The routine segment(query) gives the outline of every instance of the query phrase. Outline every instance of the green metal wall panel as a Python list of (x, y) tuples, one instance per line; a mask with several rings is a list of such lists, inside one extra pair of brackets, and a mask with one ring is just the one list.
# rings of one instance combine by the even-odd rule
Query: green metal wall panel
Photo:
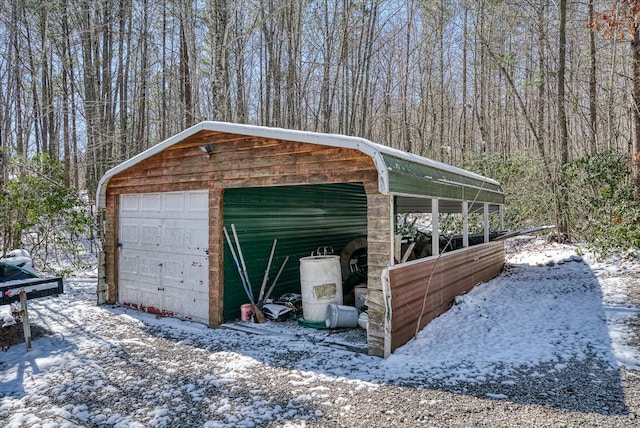
[[(367, 234), (367, 202), (363, 184), (330, 184), (253, 188), (226, 189), (224, 193), (224, 223), (231, 236), (231, 224), (235, 225), (246, 263), (255, 299), (257, 299), (273, 241), (277, 238), (278, 242), (270, 273), (270, 285), (286, 255), (290, 258), (272, 296), (288, 292), (300, 293), (299, 259), (308, 255), (320, 246), (332, 246), (338, 255), (344, 245), (352, 239)], [(224, 264), (224, 320), (239, 318), (241, 304), (248, 303), (240, 278), (228, 246), (225, 241)]]
[(450, 171), (390, 156), (384, 155), (384, 159), (388, 168), (389, 180), (389, 188), (392, 193), (397, 193), (430, 196), (440, 198), (465, 200), (500, 204), (504, 204), (504, 194), (501, 186), (476, 178), (470, 177)]

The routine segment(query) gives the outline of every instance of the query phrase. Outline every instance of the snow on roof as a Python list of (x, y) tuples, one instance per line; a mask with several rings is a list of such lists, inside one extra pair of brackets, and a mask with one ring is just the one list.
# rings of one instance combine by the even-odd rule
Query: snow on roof
[(499, 186), (499, 183), (494, 180), (460, 168), (376, 143), (363, 138), (343, 135), (303, 131), (279, 128), (211, 121), (203, 121), (142, 152), (108, 171), (104, 175), (98, 184), (96, 199), (99, 208), (104, 208), (106, 204), (105, 196), (108, 182), (115, 175), (181, 141), (201, 131), (209, 131), (277, 139), (357, 150), (371, 157), (378, 171), (380, 192), (387, 195), (390, 191), (389, 184), (388, 169), (383, 156), (388, 156), (417, 164), (426, 166), (481, 182)]

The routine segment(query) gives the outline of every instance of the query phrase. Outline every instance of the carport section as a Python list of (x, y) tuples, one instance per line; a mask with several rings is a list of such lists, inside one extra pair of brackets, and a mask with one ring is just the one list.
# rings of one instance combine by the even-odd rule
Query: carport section
[[(136, 156), (106, 173), (99, 183), (97, 194), (98, 207), (104, 214), (103, 258), (100, 266), (98, 302), (115, 303), (119, 300), (124, 273), (118, 254), (123, 251), (123, 241), (119, 229), (122, 195), (165, 195), (171, 192), (208, 192), (208, 230), (199, 231), (207, 237), (208, 247), (202, 250), (208, 255), (208, 325), (214, 327), (233, 316), (239, 304), (231, 295), (240, 289), (238, 276), (226, 251), (222, 227), (237, 222), (241, 241), (249, 253), (253, 251), (251, 272), (254, 291), (259, 287), (272, 240), (278, 237), (278, 262), (285, 254), (292, 255), (279, 291), (286, 291), (294, 287), (299, 291), (298, 256), (305, 255), (316, 245), (333, 245), (338, 247), (366, 232), (367, 246), (369, 327), (367, 336), (370, 355), (386, 356), (406, 339), (400, 333), (399, 324), (409, 325), (412, 321), (397, 317), (406, 305), (398, 296), (406, 293), (395, 286), (395, 247), (396, 215), (402, 211), (425, 212), (425, 205), (436, 212), (450, 203), (463, 208), (491, 210), (502, 205), (504, 196), (498, 183), (485, 177), (358, 138), (216, 122), (202, 122)], [(413, 301), (421, 299), (419, 287), (409, 285), (407, 298)], [(410, 270), (406, 276), (411, 284), (426, 272)], [(423, 259), (397, 266), (423, 266)], [(294, 221), (283, 216), (276, 206), (293, 215)], [(311, 227), (296, 230), (295, 224), (302, 224), (306, 221)], [(192, 292), (186, 297), (198, 299)], [(502, 251), (497, 259), (505, 260)], [(250, 213), (256, 221), (246, 219)], [(295, 203), (300, 197), (305, 203)]]
[[(498, 225), (499, 230), (503, 230), (503, 205), (496, 203), (501, 199), (480, 190), (474, 196), (474, 201), (396, 196), (396, 212), (401, 216), (407, 213), (431, 214), (432, 230), (430, 256), (391, 266), (384, 270), (382, 276), (383, 294), (387, 303), (387, 313), (385, 330), (386, 336), (384, 353), (385, 357), (415, 336), (426, 324), (449, 309), (456, 297), (469, 291), (476, 285), (491, 279), (498, 275), (504, 267), (504, 241), (489, 241), (493, 234), (490, 229), (491, 220)], [(462, 234), (458, 236), (440, 236), (439, 219), (441, 214), (457, 214), (462, 220)], [(469, 218), (474, 214), (479, 214), (482, 220), (482, 234), (469, 235)]]

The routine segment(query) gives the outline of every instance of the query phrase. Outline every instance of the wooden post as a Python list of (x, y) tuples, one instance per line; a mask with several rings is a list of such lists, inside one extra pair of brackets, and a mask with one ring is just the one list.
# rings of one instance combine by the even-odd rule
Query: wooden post
[(97, 304), (100, 305), (107, 303), (107, 296), (108, 288), (105, 277), (105, 255), (104, 251), (98, 251), (98, 271), (97, 294)]
[(26, 348), (27, 352), (31, 350), (31, 332), (28, 314), (27, 307), (27, 302), (26, 293), (23, 287), (19, 292), (20, 299), (21, 311), (21, 315), (23, 326), (24, 335)]
[(366, 303), (369, 309), (369, 322), (367, 331), (368, 355), (384, 357), (389, 338), (387, 334), (389, 317), (386, 290), (384, 289), (383, 280), (384, 270), (394, 263), (393, 243), (395, 224), (395, 218), (393, 218), (393, 196), (377, 193), (377, 187), (367, 190), (367, 214), (368, 218), (367, 237), (368, 250), (367, 255), (367, 262), (368, 266), (367, 273), (367, 292)]

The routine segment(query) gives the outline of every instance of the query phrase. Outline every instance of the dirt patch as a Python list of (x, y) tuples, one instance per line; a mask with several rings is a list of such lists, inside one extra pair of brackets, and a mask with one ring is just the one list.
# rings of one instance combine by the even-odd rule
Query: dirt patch
[[(24, 327), (22, 323), (19, 322), (11, 326), (5, 327), (0, 327), (0, 345), (3, 351), (5, 352), (13, 346), (25, 343)], [(51, 331), (40, 325), (32, 323), (30, 325), (31, 337), (32, 341), (36, 339), (50, 335)]]

